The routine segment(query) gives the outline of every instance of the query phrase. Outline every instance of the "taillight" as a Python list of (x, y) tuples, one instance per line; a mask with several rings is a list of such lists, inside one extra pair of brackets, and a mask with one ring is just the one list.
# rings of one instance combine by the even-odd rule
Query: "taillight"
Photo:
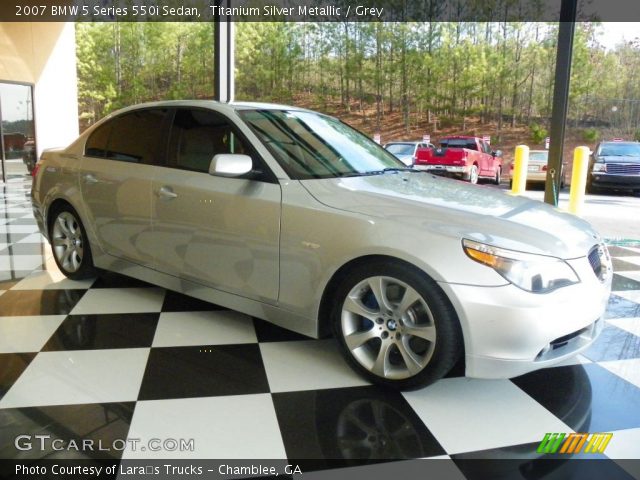
[(514, 164), (512, 163), (510, 163), (509, 168), (511, 171), (514, 169)]
[(36, 176), (40, 167), (40, 162), (37, 162), (32, 170), (31, 174), (34, 179), (35, 179)]
[(547, 171), (548, 166), (547, 165), (543, 165), (541, 169), (543, 171)]

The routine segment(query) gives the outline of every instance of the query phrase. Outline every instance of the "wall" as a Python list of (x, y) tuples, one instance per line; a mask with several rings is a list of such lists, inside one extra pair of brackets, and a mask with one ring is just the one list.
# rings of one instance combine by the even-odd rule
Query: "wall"
[(0, 81), (5, 80), (35, 84), (34, 99), (36, 126), (36, 141), (39, 155), (43, 149), (68, 145), (78, 134), (77, 82), (75, 52), (75, 33), (73, 23), (44, 23), (0, 23)]

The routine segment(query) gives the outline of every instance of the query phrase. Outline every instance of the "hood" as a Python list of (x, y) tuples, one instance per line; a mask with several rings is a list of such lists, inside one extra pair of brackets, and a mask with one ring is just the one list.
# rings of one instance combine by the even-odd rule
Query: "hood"
[(511, 195), (495, 188), (468, 184), (461, 181), (439, 177), (423, 172), (402, 172), (367, 176), (310, 180), (300, 181), (310, 194), (320, 202), (330, 207), (379, 218), (404, 225), (409, 235), (442, 235), (459, 240), (466, 238), (493, 245), (514, 250), (553, 256), (566, 259), (584, 257), (592, 246), (600, 241), (600, 237), (586, 221), (539, 201)]
[(640, 156), (598, 156), (599, 160), (605, 163), (629, 163), (640, 164)]

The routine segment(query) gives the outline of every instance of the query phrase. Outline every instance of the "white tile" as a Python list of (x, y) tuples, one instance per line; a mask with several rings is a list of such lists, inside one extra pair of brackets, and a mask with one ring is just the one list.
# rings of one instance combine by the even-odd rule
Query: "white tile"
[(79, 281), (75, 281), (68, 278), (56, 268), (55, 270), (35, 271), (13, 286), (11, 290), (38, 290), (61, 289), (88, 289), (96, 279), (91, 279)]
[(640, 303), (640, 290), (629, 290), (627, 291), (617, 291), (613, 293), (615, 295), (623, 298), (632, 302), (639, 303)]
[[(633, 429), (629, 429), (613, 431), (613, 436), (609, 442), (605, 450), (605, 455), (610, 458), (615, 459), (622, 459), (626, 460), (635, 459), (635, 460), (640, 459), (640, 428), (635, 428)], [(620, 465), (624, 466), (624, 463)]]
[(123, 453), (124, 459), (139, 458), (215, 458), (238, 459), (256, 458), (269, 459), (286, 459), (286, 454), (282, 440), (271, 395), (267, 394), (145, 401), (138, 401), (129, 431), (128, 438), (139, 438), (141, 446), (153, 438), (164, 439), (193, 439), (194, 451), (176, 452), (132, 451), (129, 446)]
[(100, 288), (87, 291), (73, 309), (70, 314), (127, 313), (159, 312), (161, 311), (165, 290), (158, 288)]
[(635, 265), (640, 265), (640, 256), (627, 256), (623, 257), (616, 257), (623, 261), (634, 264)]
[(26, 271), (33, 270), (40, 267), (44, 263), (46, 259), (39, 255), (0, 255), (0, 270), (7, 271)]
[[(558, 419), (509, 380), (482, 380), (466, 378), (452, 378), (441, 380), (432, 385), (420, 390), (402, 393), (406, 399), (448, 454), (454, 454), (495, 448), (531, 442), (539, 442), (545, 432), (570, 432), (570, 428)], [(508, 427), (517, 425), (517, 429)]]
[(268, 342), (259, 344), (271, 391), (276, 392), (319, 389), (369, 385), (369, 383), (353, 371), (346, 363), (340, 354), (335, 339), (323, 340), (296, 341), (286, 342)]
[(607, 361), (597, 363), (601, 366), (638, 387), (640, 387), (640, 359), (625, 359), (627, 360)]
[(615, 272), (617, 275), (631, 279), (640, 282), (640, 271), (623, 271), (619, 272)]
[(11, 408), (32, 406), (135, 401), (139, 391), (149, 352), (147, 347), (137, 349), (116, 349), (52, 352), (42, 352), (38, 354), (20, 377), (0, 401), (0, 408)]
[(255, 331), (251, 317), (238, 312), (224, 311), (186, 312), (171, 312), (161, 313), (153, 341), (153, 347), (177, 346), (210, 345), (253, 343), (257, 342)]
[(610, 324), (616, 327), (624, 330), (630, 333), (640, 337), (640, 317), (633, 318), (623, 318), (607, 319), (606, 323)]
[(0, 225), (0, 234), (9, 233), (14, 233), (18, 234), (27, 233), (33, 233), (38, 232), (38, 227), (34, 225), (19, 225), (8, 224), (4, 225)]
[(51, 315), (49, 316), (30, 316), (8, 317), (0, 317), (0, 353), (38, 352), (59, 326), (66, 317), (65, 315)]
[(44, 236), (40, 233), (31, 233), (33, 234), (27, 236), (21, 240), (16, 243), (46, 243), (46, 240)]
[(0, 250), (3, 250), (9, 246), (11, 244), (0, 242)]

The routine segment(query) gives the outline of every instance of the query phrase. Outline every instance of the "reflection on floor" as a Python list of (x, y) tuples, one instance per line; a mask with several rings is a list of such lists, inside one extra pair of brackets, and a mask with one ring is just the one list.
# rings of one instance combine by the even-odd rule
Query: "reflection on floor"
[[(462, 460), (470, 458), (535, 458), (537, 445), (546, 432), (614, 432), (606, 453), (611, 458), (640, 458), (640, 248), (612, 247), (616, 273), (604, 331), (594, 346), (569, 363), (509, 380), (471, 380), (455, 374), (423, 390), (401, 393), (374, 388), (354, 374), (342, 361), (333, 340), (311, 340), (237, 313), (108, 272), (94, 280), (78, 282), (65, 279), (58, 271), (32, 217), (27, 183), (15, 182), (0, 189), (0, 430), (0, 458), (122, 457), (127, 458), (267, 458), (312, 460), (318, 469), (328, 460), (341, 460), (345, 465), (439, 456), (460, 461), (460, 470), (472, 479)], [(114, 448), (94, 452), (54, 451), (49, 442), (44, 449), (18, 450), (13, 443), (18, 434), (44, 434), (67, 442), (89, 438)], [(144, 451), (116, 443), (128, 438), (146, 440), (151, 438), (194, 439), (195, 451)]]

